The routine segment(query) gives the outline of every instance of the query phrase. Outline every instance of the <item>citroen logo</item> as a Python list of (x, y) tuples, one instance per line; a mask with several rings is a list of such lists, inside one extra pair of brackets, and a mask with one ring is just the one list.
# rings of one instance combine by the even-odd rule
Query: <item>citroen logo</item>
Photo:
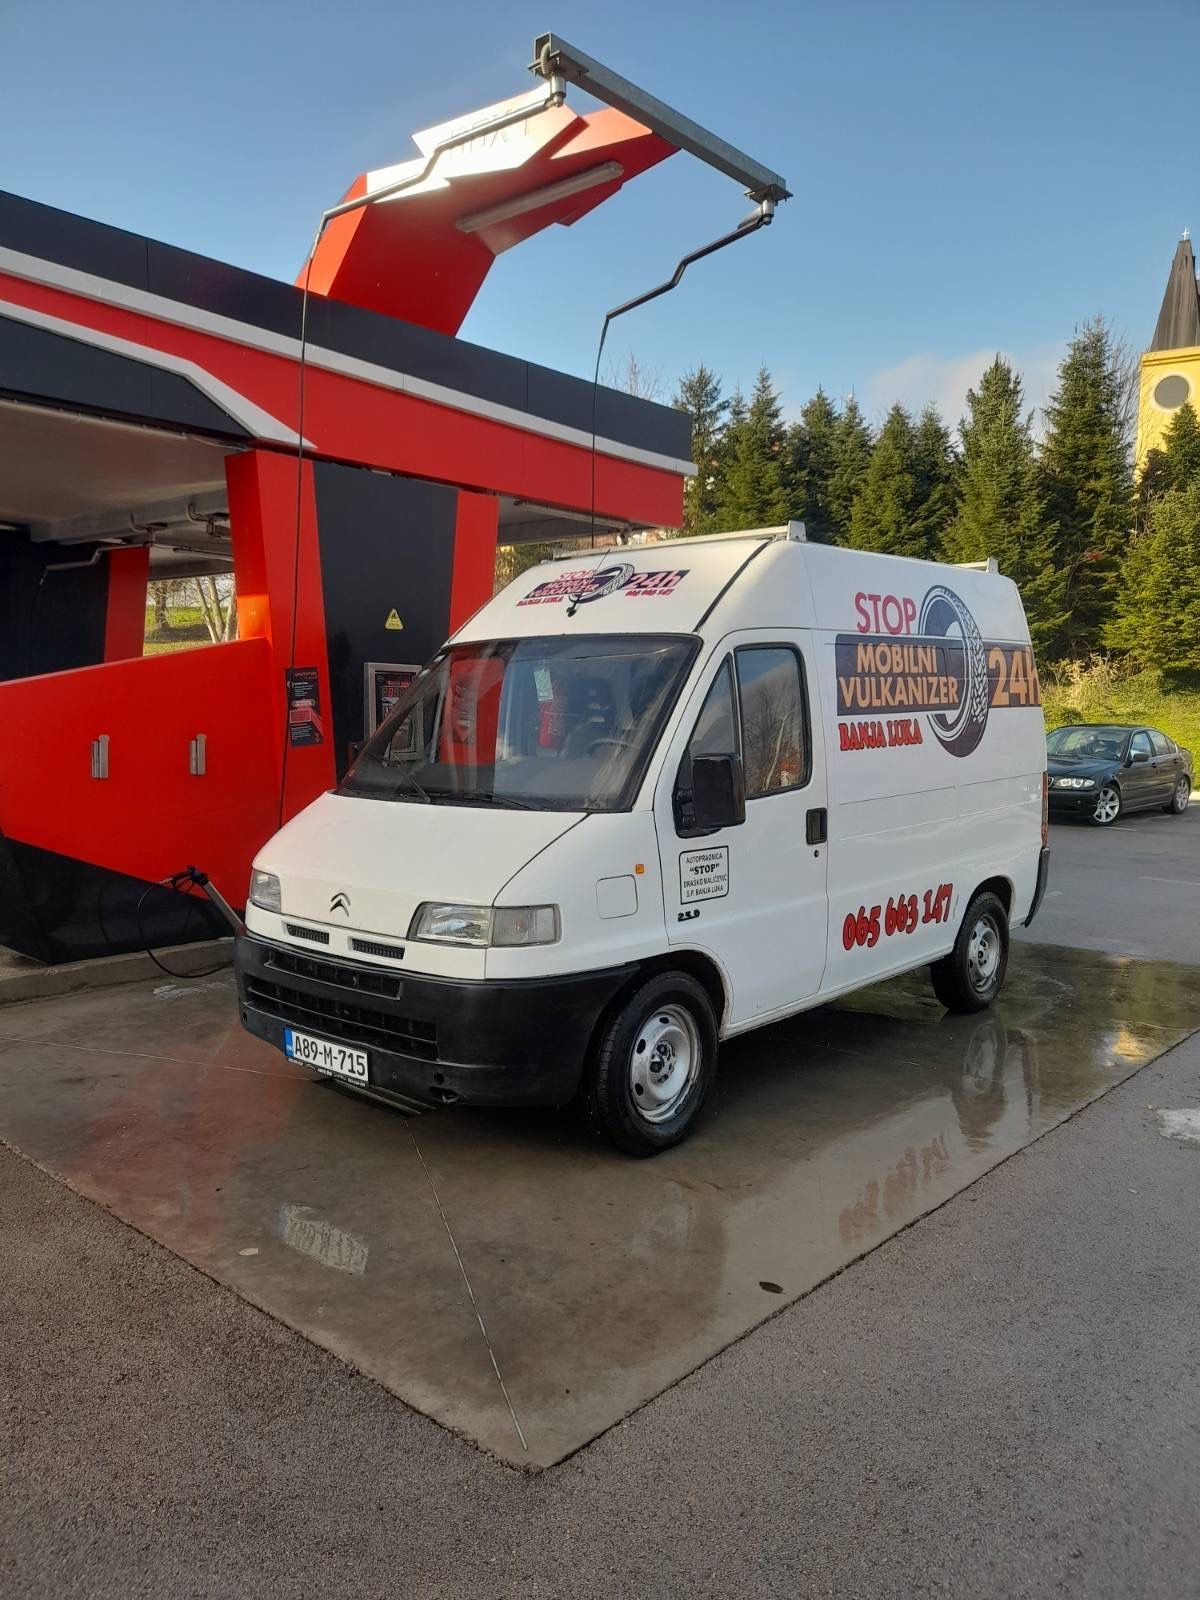
[(350, 897), (343, 891), (339, 891), (331, 898), (329, 908), (331, 913), (335, 911), (340, 911), (348, 917), (350, 912)]

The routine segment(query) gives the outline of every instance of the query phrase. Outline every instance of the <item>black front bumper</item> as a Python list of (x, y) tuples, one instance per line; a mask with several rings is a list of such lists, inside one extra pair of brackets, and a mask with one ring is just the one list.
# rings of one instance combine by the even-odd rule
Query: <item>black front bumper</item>
[(1051, 789), (1048, 794), (1048, 813), (1052, 819), (1056, 817), (1089, 815), (1095, 809), (1099, 788), (1093, 788), (1089, 790), (1063, 790)]
[(577, 1089), (591, 1037), (601, 1012), (635, 970), (628, 966), (558, 978), (465, 982), (411, 974), (273, 944), (248, 934), (236, 939), (235, 958), (241, 1020), (246, 1029), (284, 1051), (287, 1027), (368, 1051), (371, 1088), (429, 1106), (458, 1100), (487, 1105), (553, 1105), (569, 1101)]

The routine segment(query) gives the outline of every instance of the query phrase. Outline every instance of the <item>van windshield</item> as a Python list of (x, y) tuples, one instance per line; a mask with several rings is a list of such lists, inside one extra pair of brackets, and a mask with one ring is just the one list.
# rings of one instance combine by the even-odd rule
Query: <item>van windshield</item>
[(475, 642), (447, 648), (418, 676), (365, 747), (338, 790), (340, 794), (401, 801), (595, 812), (628, 809), (644, 774), (652, 750), (699, 645), (693, 636), (580, 636)]

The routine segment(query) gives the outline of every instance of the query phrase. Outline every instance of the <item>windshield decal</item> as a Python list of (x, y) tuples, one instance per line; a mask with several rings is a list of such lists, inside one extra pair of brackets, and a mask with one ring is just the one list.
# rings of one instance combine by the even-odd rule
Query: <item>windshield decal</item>
[[(945, 750), (956, 757), (966, 757), (980, 744), (992, 709), (1041, 706), (1040, 686), (1032, 649), (1026, 645), (984, 640), (969, 608), (954, 591), (935, 584), (919, 604), (913, 597), (859, 593), (853, 601), (859, 620), (857, 633), (835, 636), (838, 719), (886, 711), (888, 717), (839, 722), (839, 747), (843, 751), (922, 744), (921, 718)], [(923, 716), (895, 716), (907, 710)]]
[(567, 601), (580, 604), (596, 601), (621, 592), (625, 598), (662, 598), (674, 591), (690, 569), (669, 569), (638, 572), (632, 564), (622, 563), (599, 569), (591, 568), (568, 571), (537, 585), (517, 602), (518, 607)]

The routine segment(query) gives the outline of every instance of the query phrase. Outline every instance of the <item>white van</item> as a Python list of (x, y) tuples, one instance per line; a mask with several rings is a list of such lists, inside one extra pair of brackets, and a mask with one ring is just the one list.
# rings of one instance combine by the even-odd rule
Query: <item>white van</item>
[(1019, 592), (994, 566), (950, 567), (805, 543), (802, 525), (576, 556), (526, 571), (473, 617), (414, 680), (338, 788), (299, 813), (257, 856), (237, 959), (242, 1022), (295, 1060), (392, 1103), (579, 1104), (618, 1147), (639, 1156), (665, 1149), (687, 1134), (713, 1087), (719, 1042), (901, 971), (928, 964), (938, 998), (952, 1010), (986, 1007), (1004, 981), (1010, 927), (1031, 921), (1046, 885), (1045, 740), (1038, 679)]

